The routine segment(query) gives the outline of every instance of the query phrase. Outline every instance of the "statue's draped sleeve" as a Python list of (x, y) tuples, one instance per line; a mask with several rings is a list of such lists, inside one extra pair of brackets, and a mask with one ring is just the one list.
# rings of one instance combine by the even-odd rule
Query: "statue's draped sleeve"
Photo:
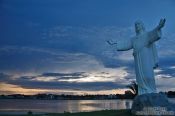
[(117, 41), (117, 51), (124, 51), (132, 49), (133, 47), (132, 39), (127, 40)]
[(158, 56), (156, 47), (155, 43), (152, 43), (151, 45), (152, 53), (153, 67), (153, 68), (157, 68), (158, 66)]
[(158, 65), (158, 56), (156, 46), (154, 42), (160, 39), (162, 34), (161, 35), (161, 30), (155, 29), (149, 32), (148, 33), (148, 45), (150, 46), (152, 54), (151, 52), (152, 56), (153, 69), (154, 67), (155, 69)]
[(149, 40), (148, 38), (148, 44), (151, 44), (156, 41), (160, 39), (162, 34), (161, 32), (162, 31), (156, 28), (155, 29), (149, 32), (148, 33), (149, 38), (148, 36)]

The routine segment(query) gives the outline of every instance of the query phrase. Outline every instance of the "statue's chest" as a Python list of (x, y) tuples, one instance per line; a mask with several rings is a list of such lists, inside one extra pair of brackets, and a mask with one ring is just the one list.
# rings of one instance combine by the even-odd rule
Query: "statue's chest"
[(139, 50), (145, 48), (143, 47), (147, 47), (147, 41), (148, 39), (146, 35), (139, 35), (141, 36), (136, 36), (136, 37), (133, 41), (133, 46), (134, 50)]

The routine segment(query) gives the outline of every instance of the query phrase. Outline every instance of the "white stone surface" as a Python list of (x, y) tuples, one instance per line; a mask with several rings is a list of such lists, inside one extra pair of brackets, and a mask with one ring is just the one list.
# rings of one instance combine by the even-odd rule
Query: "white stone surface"
[(117, 50), (120, 51), (126, 51), (132, 49), (133, 49), (133, 53), (135, 64), (136, 82), (137, 80), (138, 86), (138, 93), (139, 95), (147, 93), (156, 93), (156, 88), (154, 74), (154, 70), (158, 65), (158, 60), (156, 47), (155, 42), (161, 38), (161, 29), (164, 25), (165, 23), (165, 19), (161, 19), (159, 24), (156, 28), (152, 30), (147, 32), (144, 27), (143, 23), (141, 21), (137, 21), (135, 24), (135, 26), (136, 36), (131, 38), (131, 39), (126, 41), (124, 40), (118, 41), (117, 44)]

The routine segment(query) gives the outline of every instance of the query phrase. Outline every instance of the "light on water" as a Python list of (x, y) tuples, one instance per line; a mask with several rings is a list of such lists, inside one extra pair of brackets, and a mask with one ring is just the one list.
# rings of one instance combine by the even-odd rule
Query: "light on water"
[(68, 112), (76, 112), (93, 111), (111, 109), (130, 109), (132, 104), (132, 100), (28, 100), (6, 99), (2, 100), (4, 99), (0, 100), (1, 103), (0, 108), (0, 112), (26, 112), (30, 111), (35, 112), (53, 112), (57, 113)]

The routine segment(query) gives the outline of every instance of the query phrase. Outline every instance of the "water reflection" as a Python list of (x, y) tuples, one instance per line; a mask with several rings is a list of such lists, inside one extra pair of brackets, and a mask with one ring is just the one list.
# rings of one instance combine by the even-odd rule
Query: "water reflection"
[(53, 112), (57, 113), (66, 112), (77, 112), (92, 111), (110, 109), (130, 109), (132, 104), (132, 100), (0, 100), (1, 105), (0, 106), (0, 112), (26, 112), (30, 110), (34, 112)]
[[(61, 113), (66, 111), (67, 112), (76, 112), (93, 111), (109, 109), (130, 109), (132, 104), (132, 100), (24, 100), (6, 99), (0, 99), (0, 114), (5, 113), (3, 112), (14, 113), (25, 113), (29, 111), (30, 109), (30, 111), (38, 113), (39, 112), (46, 112)], [(175, 103), (175, 98), (171, 98), (173, 99), (169, 99), (170, 102)]]

